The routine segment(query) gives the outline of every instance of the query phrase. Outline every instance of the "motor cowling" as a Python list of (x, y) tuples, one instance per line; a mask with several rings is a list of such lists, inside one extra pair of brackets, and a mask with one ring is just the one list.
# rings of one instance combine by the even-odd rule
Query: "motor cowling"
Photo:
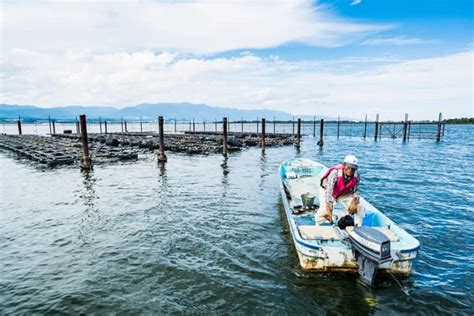
[(375, 276), (380, 264), (391, 260), (390, 247), (390, 240), (385, 234), (371, 227), (361, 226), (363, 227), (356, 227), (349, 233), (349, 237), (355, 257), (358, 263), (358, 269), (360, 278), (363, 283), (373, 286), (375, 281)]

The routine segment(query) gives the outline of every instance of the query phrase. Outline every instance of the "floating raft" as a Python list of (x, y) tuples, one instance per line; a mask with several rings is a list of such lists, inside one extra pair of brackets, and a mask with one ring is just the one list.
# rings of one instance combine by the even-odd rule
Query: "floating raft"
[[(49, 136), (27, 135), (0, 135), (0, 147), (12, 151), (29, 159), (42, 163), (53, 165), (73, 163), (80, 160), (82, 153), (81, 138), (79, 134), (53, 134)], [(94, 133), (88, 134), (90, 156), (94, 161), (111, 160), (136, 159), (139, 153), (145, 153), (159, 149), (159, 134), (154, 132), (128, 132), (124, 133)], [(165, 134), (164, 141), (166, 151), (194, 154), (222, 153), (222, 134), (211, 132), (187, 132), (179, 134)], [(228, 151), (235, 151), (259, 145), (260, 139), (258, 133), (228, 133)], [(265, 141), (266, 146), (277, 146), (292, 145), (296, 139), (293, 134), (268, 134)]]
[[(80, 142), (63, 140), (59, 138), (33, 135), (0, 135), (0, 147), (14, 152), (31, 160), (50, 165), (69, 164), (80, 160), (82, 153), (82, 146)], [(116, 148), (105, 146), (100, 143), (92, 143), (89, 145), (91, 156), (95, 161), (99, 162), (103, 160), (114, 160), (135, 159), (139, 156), (136, 151), (131, 150), (124, 148)]]

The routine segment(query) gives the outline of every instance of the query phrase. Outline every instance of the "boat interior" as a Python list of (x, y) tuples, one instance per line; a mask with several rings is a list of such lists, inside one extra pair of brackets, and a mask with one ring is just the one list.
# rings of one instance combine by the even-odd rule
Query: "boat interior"
[[(288, 165), (283, 165), (280, 171), (283, 185), (289, 204), (291, 211), (291, 217), (295, 224), (302, 239), (309, 241), (340, 241), (346, 238), (353, 227), (348, 227), (342, 231), (337, 225), (337, 220), (347, 214), (348, 205), (345, 205), (341, 202), (337, 202), (333, 211), (333, 223), (328, 223), (318, 224), (315, 219), (316, 212), (319, 208), (319, 199), (320, 179), (327, 169), (326, 167), (318, 163), (303, 159), (291, 161)], [(361, 225), (374, 228), (385, 234), (395, 248), (403, 248), (418, 247), (418, 242), (414, 238), (402, 229), (391, 220), (362, 197), (360, 202), (365, 204), (365, 216)], [(309, 202), (304, 200), (305, 195), (310, 197)]]

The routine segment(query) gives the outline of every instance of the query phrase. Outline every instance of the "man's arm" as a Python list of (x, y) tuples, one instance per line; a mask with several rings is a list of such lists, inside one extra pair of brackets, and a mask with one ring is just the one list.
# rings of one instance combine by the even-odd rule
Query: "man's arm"
[(349, 214), (352, 215), (356, 213), (357, 213), (357, 205), (358, 205), (360, 200), (359, 185), (360, 178), (358, 178), (358, 180), (353, 190), (353, 199), (350, 204), (348, 210)]

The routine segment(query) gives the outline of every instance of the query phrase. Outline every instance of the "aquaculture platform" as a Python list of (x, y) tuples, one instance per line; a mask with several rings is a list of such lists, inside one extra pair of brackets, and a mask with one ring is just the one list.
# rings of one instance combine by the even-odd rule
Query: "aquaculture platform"
[[(9, 150), (32, 160), (42, 163), (53, 165), (72, 163), (81, 160), (82, 152), (81, 134), (53, 134), (48, 136), (26, 135), (0, 135), (0, 147)], [(123, 133), (91, 133), (87, 134), (90, 158), (96, 162), (130, 159), (136, 159), (139, 153), (144, 153), (160, 149), (158, 132), (125, 132)], [(223, 144), (223, 137), (221, 133), (207, 132), (184, 132), (186, 133), (164, 135), (164, 147), (167, 151), (191, 154), (209, 154), (222, 152)], [(227, 151), (237, 151), (247, 147), (259, 146), (260, 140), (258, 133), (228, 133), (227, 146)], [(292, 145), (296, 139), (293, 134), (273, 134), (266, 137), (265, 146), (277, 146)]]

